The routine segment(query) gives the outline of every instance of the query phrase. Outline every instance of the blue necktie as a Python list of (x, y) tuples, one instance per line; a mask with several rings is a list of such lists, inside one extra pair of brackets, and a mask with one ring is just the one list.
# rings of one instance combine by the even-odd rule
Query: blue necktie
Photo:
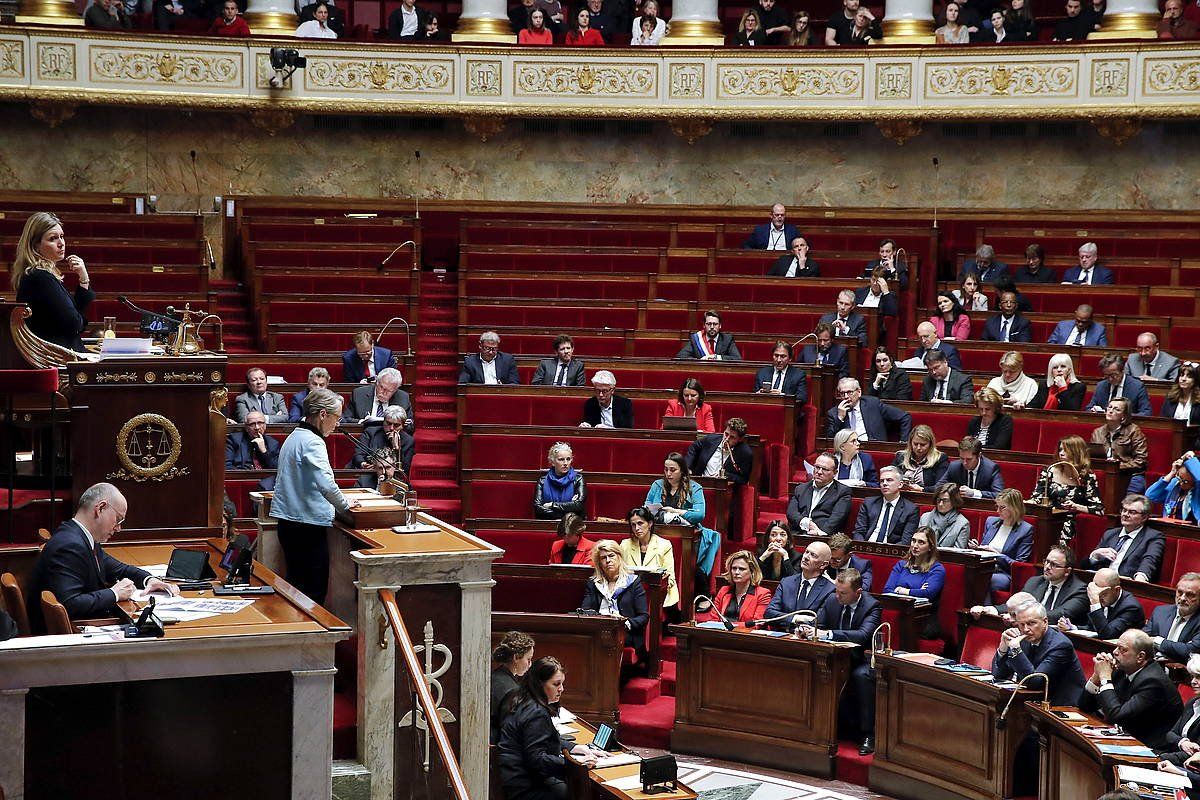
[(885, 503), (884, 512), (876, 541), (881, 542), (886, 541), (889, 527), (891, 521), (892, 507), (892, 503)]

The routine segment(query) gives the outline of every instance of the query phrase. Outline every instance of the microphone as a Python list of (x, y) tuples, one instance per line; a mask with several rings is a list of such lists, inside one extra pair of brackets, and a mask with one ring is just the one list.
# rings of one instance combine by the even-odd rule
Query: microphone
[(806, 624), (810, 625), (815, 623), (817, 615), (816, 612), (805, 609), (787, 613), (776, 617), (750, 621), (747, 626), (752, 627), (780, 621), (791, 618), (794, 627), (796, 625)]
[(406, 247), (411, 246), (414, 248), (414, 257), (415, 255), (415, 241), (409, 240), (404, 242), (395, 248), (389, 254), (380, 264), (379, 268), (381, 271), (398, 251)]
[(791, 348), (793, 349), (801, 343), (810, 338), (815, 339), (817, 334), (813, 333), (806, 334), (796, 341), (792, 343)]
[[(877, 652), (882, 652), (890, 655), (892, 651), (891, 643), (892, 631), (892, 627), (891, 623), (885, 621), (880, 624), (872, 634), (870, 664), (873, 670), (876, 665), (876, 656)], [(886, 627), (887, 635), (886, 643), (882, 651), (877, 646), (877, 642), (880, 634)]]
[(996, 726), (998, 730), (1004, 730), (1007, 724), (1006, 717), (1014, 700), (1018, 695), (1020, 689), (1024, 688), (1026, 681), (1037, 676), (1043, 678), (1043, 696), (1042, 705), (1044, 709), (1048, 709), (1050, 704), (1048, 699), (1049, 691), (1049, 678), (1044, 672), (1032, 672), (1017, 681), (1017, 688), (1014, 689), (1003, 709), (996, 721)]
[(413, 353), (411, 345), (411, 330), (408, 321), (401, 317), (394, 317), (388, 320), (388, 321), (375, 339), (376, 345), (380, 342), (384, 334), (393, 322), (399, 321), (405, 326), (407, 355), (411, 357)]
[(735, 626), (721, 613), (717, 611), (715, 601), (705, 595), (696, 595), (693, 599), (693, 615), (694, 617), (696, 603), (701, 600), (705, 600), (709, 602), (713, 608), (713, 612), (717, 613), (718, 619), (723, 625), (727, 631), (733, 631)]
[(938, 199), (940, 184), (939, 160), (936, 156), (932, 158), (932, 164), (934, 172), (934, 184), (932, 196), (933, 202), (933, 218), (932, 227), (936, 230), (938, 227), (938, 219), (937, 215), (938, 209)]

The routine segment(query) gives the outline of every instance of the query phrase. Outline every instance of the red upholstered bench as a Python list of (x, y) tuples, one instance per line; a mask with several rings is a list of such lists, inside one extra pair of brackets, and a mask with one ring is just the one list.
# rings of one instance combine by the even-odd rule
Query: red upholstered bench
[(967, 628), (960, 658), (962, 662), (972, 664), (989, 669), (1000, 641), (1000, 631), (976, 625), (972, 625)]
[(360, 294), (372, 296), (402, 297), (407, 296), (411, 285), (411, 279), (407, 276), (390, 276), (344, 274), (326, 275), (307, 273), (301, 270), (275, 270), (256, 274), (261, 291), (266, 294), (316, 295), (321, 294)]
[(460, 275), (460, 296), (464, 298), (477, 297), (500, 297), (591, 298), (597, 300), (646, 300), (649, 296), (649, 282), (646, 275), (614, 274), (607, 279), (600, 277), (527, 275), (522, 273), (508, 274), (501, 277), (478, 276), (469, 271)]
[(1174, 586), (1183, 574), (1190, 572), (1200, 572), (1200, 541), (1189, 539), (1178, 539), (1168, 538), (1169, 543), (1174, 542), (1175, 552), (1174, 560), (1169, 562), (1165, 559), (1160, 582)]

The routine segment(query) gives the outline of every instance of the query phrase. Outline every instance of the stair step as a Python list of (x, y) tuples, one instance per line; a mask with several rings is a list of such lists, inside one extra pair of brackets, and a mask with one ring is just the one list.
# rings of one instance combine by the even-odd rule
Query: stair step
[(420, 481), (420, 492), (430, 491), (431, 492), (453, 492), (455, 497), (459, 497), (460, 489), (459, 483), (455, 480), (443, 480), (431, 479)]
[(659, 653), (661, 661), (665, 664), (667, 661), (674, 662), (677, 660), (676, 637), (664, 635), (661, 640)]
[(647, 747), (665, 750), (670, 747), (670, 733), (674, 723), (675, 713), (675, 697), (662, 696), (645, 705), (621, 704), (619, 708), (620, 718), (620, 739), (623, 744), (630, 747)]
[(457, 442), (457, 434), (452, 430), (422, 428), (418, 428), (414, 437), (418, 444), (429, 444), (435, 442), (447, 442), (453, 444)]
[(620, 694), (620, 700), (621, 704), (646, 705), (662, 696), (660, 679), (642, 678), (633, 678), (622, 687)]
[(663, 660), (661, 663), (660, 679), (663, 696), (676, 697), (676, 662)]

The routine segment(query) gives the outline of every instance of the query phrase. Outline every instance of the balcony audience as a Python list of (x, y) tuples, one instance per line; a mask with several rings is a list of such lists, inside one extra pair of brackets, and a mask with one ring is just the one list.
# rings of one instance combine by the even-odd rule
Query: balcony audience
[(776, 342), (772, 352), (772, 364), (758, 369), (755, 378), (755, 391), (761, 393), (794, 396), (797, 408), (807, 404), (808, 396), (807, 376), (802, 368), (792, 365), (792, 349), (789, 343), (781, 340)]
[(1000, 375), (990, 381), (986, 387), (1001, 396), (1004, 406), (1017, 410), (1022, 409), (1031, 404), (1037, 395), (1039, 387), (1038, 382), (1024, 373), (1024, 359), (1019, 351), (1008, 351), (1003, 354), (999, 361)]
[(851, 508), (851, 489), (837, 480), (837, 461), (833, 454), (827, 452), (819, 455), (813, 460), (813, 472), (810, 480), (798, 484), (792, 494), (785, 514), (794, 532), (810, 536), (825, 537), (843, 530), (848, 519)]
[[(639, 44), (654, 46), (658, 45), (667, 32), (667, 23), (659, 17), (659, 5), (657, 0), (645, 0), (642, 4), (642, 16), (634, 19), (631, 33), (636, 38), (640, 36), (643, 40)], [(641, 23), (645, 18), (653, 21), (653, 30), (647, 33)]]
[(974, 499), (994, 499), (1005, 487), (1003, 476), (997, 463), (983, 455), (983, 445), (976, 436), (963, 436), (958, 445), (959, 460), (952, 462), (948, 468), (946, 475), (946, 480), (957, 484), (962, 495)]
[(634, 648), (642, 658), (645, 654), (645, 629), (649, 616), (645, 590), (639, 578), (629, 570), (624, 561), (621, 547), (615, 541), (604, 539), (596, 542), (592, 549), (593, 577), (587, 582), (583, 599), (580, 605), (582, 609), (596, 611), (602, 615), (622, 618), (626, 631), (625, 646)]
[(990, 28), (982, 28), (971, 41), (996, 44), (1007, 44), (1014, 41), (1010, 35), (1007, 25), (1007, 19), (1004, 11), (1000, 9), (994, 9), (989, 17)]
[(303, 418), (303, 401), (310, 391), (319, 388), (327, 388), (330, 381), (329, 371), (322, 367), (314, 367), (308, 372), (306, 388), (293, 394), (289, 403), (288, 421), (293, 423), (298, 422)]
[(1011, 567), (1014, 562), (1028, 562), (1032, 553), (1034, 529), (1025, 519), (1025, 504), (1021, 493), (1017, 489), (1008, 488), (1000, 492), (995, 499), (997, 515), (986, 518), (979, 542), (968, 543), (974, 549), (995, 555), (995, 564), (991, 579), (991, 592), (1008, 591), (1011, 585)]
[(655, 36), (656, 19), (647, 15), (635, 18), (634, 23), (636, 32), (631, 39), (630, 44), (633, 46), (656, 46), (658, 43)]
[(854, 311), (856, 303), (854, 292), (846, 289), (839, 291), (836, 300), (836, 310), (823, 314), (818, 322), (833, 325), (834, 336), (847, 337), (855, 337), (858, 341), (860, 347), (865, 347), (867, 343), (867, 326), (866, 319), (860, 314)]
[[(323, 0), (319, 0), (311, 5), (311, 18), (301, 22), (294, 34), (297, 38), (320, 39), (338, 39), (338, 34), (330, 23), (331, 13), (330, 4)], [(156, 7), (161, 3), (166, 3), (168, 0), (156, 0)]]
[[(1089, 602), (1085, 583), (1074, 574), (1075, 556), (1071, 549), (1062, 545), (1054, 545), (1049, 550), (1043, 561), (1041, 574), (1030, 577), (1021, 590), (1042, 605), (1047, 611), (1047, 617), (1050, 624), (1057, 625), (1059, 620), (1065, 618), (1076, 626), (1085, 625), (1088, 618)], [(1008, 608), (1004, 605), (987, 606), (976, 605), (969, 610), (972, 615), (978, 617), (982, 614), (1004, 615)]]
[(557, 337), (554, 341), (556, 357), (544, 359), (538, 363), (531, 385), (557, 386), (585, 386), (585, 363), (580, 359), (574, 358), (574, 345), (572, 337), (564, 334)]
[(591, 552), (595, 543), (583, 535), (585, 531), (585, 521), (583, 516), (569, 511), (558, 521), (557, 536), (551, 546), (549, 564), (566, 564), (585, 565), (591, 563)]
[(944, 23), (934, 31), (935, 39), (938, 44), (966, 44), (970, 42), (970, 32), (966, 25), (961, 24), (959, 19), (961, 8), (959, 3), (950, 0), (944, 7)]
[(960, 279), (960, 287), (951, 292), (967, 313), (974, 311), (987, 311), (989, 307), (989, 301), (987, 297), (980, 289), (981, 282), (978, 273), (967, 272)]
[[(1011, 0), (1009, 9), (1005, 14), (1005, 25), (1008, 32), (1008, 41), (1015, 42), (1030, 42), (1037, 41), (1039, 37), (1039, 30), (1032, 11), (1031, 0)], [(1052, 271), (1046, 270), (1048, 272), (1052, 275)]]
[[(543, 657), (534, 662), (522, 679), (520, 688), (510, 694), (504, 705), (504, 720), (501, 725), (497, 745), (497, 760), (504, 796), (516, 800), (566, 800), (568, 796), (562, 742), (553, 720), (562, 692), (565, 681), (565, 672), (559, 661), (551, 657)], [(572, 756), (586, 768), (593, 766), (597, 758), (588, 750), (584, 755)]]
[(674, 553), (672, 543), (667, 539), (659, 536), (654, 532), (655, 524), (654, 514), (647, 507), (639, 507), (629, 511), (625, 517), (630, 530), (630, 536), (619, 543), (623, 559), (627, 568), (661, 571), (665, 574), (667, 590), (664, 602), (664, 607), (676, 607), (679, 602), (679, 591), (676, 577)]
[(848, 487), (868, 486), (878, 487), (878, 474), (871, 454), (862, 451), (857, 433), (845, 427), (833, 436), (832, 449), (837, 466), (836, 479)]
[(969, 405), (975, 401), (975, 393), (971, 378), (960, 371), (951, 368), (945, 353), (940, 350), (931, 350), (926, 357), (927, 376), (923, 379), (921, 400), (926, 402)]
[(1130, 403), (1125, 397), (1109, 400), (1105, 413), (1105, 422), (1092, 432), (1090, 444), (1104, 446), (1108, 459), (1117, 461), (1120, 474), (1128, 479), (1127, 494), (1141, 494), (1146, 488), (1146, 470), (1149, 454), (1148, 440), (1141, 428), (1130, 420)]
[(753, 46), (761, 47), (766, 45), (766, 34), (761, 28), (761, 24), (757, 10), (748, 7), (743, 13), (739, 21), (737, 33), (732, 38), (731, 43), (735, 46)]
[(905, 488), (914, 491), (929, 492), (944, 479), (949, 463), (948, 456), (937, 448), (935, 435), (929, 426), (922, 424), (914, 427), (903, 449), (896, 453), (892, 464), (898, 469)]
[(686, 456), (689, 472), (693, 475), (727, 480), (735, 484), (748, 484), (753, 468), (753, 452), (746, 440), (748, 428), (743, 419), (735, 417), (728, 420), (722, 434), (712, 433), (697, 439), (689, 446)]
[(675, 358), (679, 359), (722, 360), (741, 360), (742, 357), (731, 334), (722, 332), (722, 321), (720, 311), (709, 310), (704, 313), (704, 328), (692, 334)]
[(479, 350), (478, 354), (471, 354), (465, 357), (458, 379), (458, 384), (519, 385), (520, 381), (515, 360), (510, 354), (499, 351), (501, 337), (494, 331), (486, 331), (480, 337), (478, 345)]
[(1026, 343), (1032, 341), (1032, 326), (1028, 319), (1018, 311), (1017, 295), (1013, 292), (1001, 292), (998, 301), (998, 313), (987, 319), (981, 339), (985, 341), (1010, 342), (1021, 342)]
[(784, 519), (776, 519), (769, 523), (762, 537), (763, 544), (757, 556), (763, 579), (776, 582), (795, 574), (799, 567), (799, 557), (792, 544), (790, 528)]
[(246, 374), (246, 383), (247, 391), (239, 394), (235, 400), (234, 419), (238, 422), (244, 424), (249, 411), (258, 409), (264, 416), (268, 424), (284, 422), (288, 421), (288, 410), (282, 395), (268, 390), (268, 383), (265, 371), (258, 367), (251, 367)]
[(957, 483), (944, 481), (933, 489), (933, 508), (922, 514), (918, 522), (918, 530), (927, 529), (932, 533), (934, 541), (939, 548), (966, 549), (970, 536), (970, 523), (960, 510), (963, 504), (961, 492)]
[(1059, 440), (1057, 454), (1058, 461), (1042, 469), (1029, 502), (1048, 506), (1052, 509), (1070, 512), (1063, 520), (1060, 542), (1065, 545), (1070, 543), (1074, 535), (1077, 513), (1104, 514), (1104, 507), (1100, 498), (1098, 482), (1093, 471), (1087, 443), (1080, 436), (1067, 436)]
[(1011, 450), (1013, 430), (1013, 419), (1011, 415), (1003, 413), (1004, 404), (1000, 395), (991, 388), (984, 388), (975, 398), (975, 404), (979, 413), (968, 421), (966, 430), (968, 435), (975, 437), (985, 447), (993, 451)]
[(536, 0), (537, 7), (545, 13), (545, 26), (556, 38), (562, 35), (567, 23), (567, 10), (560, 0)]
[(830, 561), (825, 573), (830, 580), (836, 582), (841, 573), (848, 569), (859, 571), (864, 591), (871, 591), (873, 583), (873, 576), (872, 563), (870, 559), (853, 555), (854, 541), (845, 533), (836, 533), (830, 537), (828, 544), (830, 548)]
[(587, 8), (589, 12), (589, 28), (599, 32), (606, 44), (611, 44), (614, 33), (624, 28), (618, 25), (616, 16), (604, 8), (604, 0), (587, 0)]
[(1124, 370), (1124, 363), (1120, 356), (1114, 353), (1108, 353), (1099, 359), (1099, 365), (1103, 378), (1097, 385), (1088, 407), (1092, 412), (1105, 412), (1110, 401), (1114, 399), (1124, 399), (1128, 401), (1132, 413), (1142, 416), (1149, 416), (1151, 412), (1150, 401), (1144, 385), (1141, 380), (1130, 375)]
[(852, 538), (857, 541), (866, 541), (908, 545), (916, 529), (920, 514), (916, 505), (901, 495), (902, 481), (900, 471), (895, 466), (886, 466), (879, 470), (880, 495), (865, 498), (859, 509)]
[(593, 375), (592, 382), (594, 395), (586, 399), (583, 406), (583, 420), (579, 427), (612, 428), (630, 429), (634, 427), (633, 404), (629, 398), (615, 394), (617, 381), (613, 373), (607, 370), (600, 370)]
[(802, 238), (800, 233), (796, 226), (786, 222), (786, 207), (780, 203), (775, 203), (770, 210), (769, 221), (755, 226), (750, 235), (741, 245), (742, 249), (749, 249), (786, 251), (796, 238)]
[(546, 24), (546, 15), (544, 10), (540, 8), (533, 8), (528, 14), (528, 26), (518, 33), (518, 45), (549, 46), (553, 44), (553, 34)]
[(573, 451), (569, 444), (562, 442), (557, 442), (549, 448), (548, 457), (549, 467), (537, 481), (533, 503), (534, 517), (538, 519), (561, 519), (568, 513), (583, 515), (584, 511), (587, 491), (584, 475), (573, 467)]
[[(1083, 628), (1093, 631), (1099, 639), (1115, 639), (1128, 630), (1142, 628), (1146, 621), (1143, 607), (1136, 597), (1121, 588), (1121, 577), (1115, 569), (1103, 568), (1097, 571), (1086, 588), (1088, 600), (1088, 616)], [(1067, 631), (1075, 629), (1074, 623), (1064, 616), (1057, 624), (1059, 628)]]
[(1053, 30), (1053, 41), (1084, 41), (1094, 29), (1089, 15), (1082, 14), (1082, 4), (1080, 0), (1066, 0), (1065, 7), (1065, 17), (1056, 23)]
[(1136, 378), (1169, 381), (1174, 381), (1178, 373), (1181, 363), (1179, 359), (1159, 349), (1158, 337), (1153, 332), (1144, 332), (1137, 337), (1135, 351), (1128, 356), (1126, 362), (1126, 373)]
[(936, 299), (937, 313), (929, 318), (929, 322), (934, 326), (936, 334), (941, 338), (954, 340), (969, 339), (971, 331), (971, 320), (955, 296), (950, 292), (939, 292)]
[(873, 397), (863, 397), (860, 383), (854, 378), (842, 378), (837, 385), (838, 404), (826, 412), (826, 438), (832, 438), (839, 430), (849, 429), (857, 434), (860, 441), (907, 441), (912, 425), (911, 416), (906, 412), (895, 408)]
[(504, 635), (500, 643), (492, 650), (492, 660), (498, 664), (492, 671), (490, 679), (491, 743), (496, 745), (499, 735), (500, 725), (503, 719), (503, 703), (509, 694), (519, 689), (521, 679), (532, 665), (535, 643), (531, 637), (518, 631), (510, 631)]
[(345, 352), (342, 357), (343, 365), (343, 380), (349, 383), (368, 383), (373, 381), (379, 372), (387, 368), (394, 368), (398, 366), (394, 355), (391, 350), (375, 345), (372, 335), (366, 329), (356, 333), (353, 338), (353, 348)]
[(508, 16), (512, 29), (513, 34), (517, 35), (528, 27), (529, 23), (529, 14), (536, 5), (536, 0), (522, 0), (519, 4), (509, 9)]
[(1175, 588), (1175, 602), (1161, 605), (1154, 608), (1143, 630), (1153, 638), (1157, 661), (1186, 664), (1194, 656), (1200, 653), (1200, 616), (1196, 613), (1200, 606), (1200, 574), (1188, 571), (1177, 580)]
[(897, 366), (893, 357), (888, 351), (885, 346), (881, 345), (875, 349), (873, 367), (874, 371), (868, 390), (868, 394), (880, 400), (912, 401), (912, 383), (907, 371)]
[[(122, 0), (97, 0), (84, 11), (83, 19), (85, 27), (111, 31), (130, 30), (132, 26), (132, 21), (125, 11)], [(232, 34), (235, 35), (249, 35), (248, 27), (245, 34)], [(237, 17), (235, 2), (234, 7), (234, 16)], [(245, 25), (244, 20), (241, 25)]]
[(404, 429), (408, 418), (406, 410), (398, 405), (389, 405), (384, 408), (381, 421), (377, 424), (368, 424), (364, 426), (348, 469), (363, 469), (372, 471), (359, 475), (356, 486), (378, 489), (382, 481), (392, 480), (399, 473), (400, 479), (407, 482), (415, 449), (415, 439)]
[(153, 0), (153, 15), (156, 30), (162, 32), (174, 30), (176, 22), (180, 20), (200, 20), (205, 16), (203, 3), (197, 0), (159, 0)]
[(1179, 40), (1194, 40), (1200, 37), (1200, 29), (1194, 21), (1185, 17), (1183, 13), (1184, 0), (1166, 0), (1162, 17), (1157, 26), (1157, 34), (1159, 39)]
[(406, 429), (411, 431), (413, 418), (412, 403), (409, 393), (401, 388), (403, 377), (398, 369), (388, 368), (379, 373), (374, 384), (359, 386), (353, 390), (343, 421), (350, 423), (363, 423), (369, 420), (382, 420), (387, 407), (393, 405), (400, 406), (406, 411)]
[(410, 42), (415, 41), (424, 37), (425, 28), (430, 16), (430, 12), (416, 5), (416, 0), (402, 0), (401, 4), (389, 15), (387, 22), (387, 35), (390, 40)]
[(793, 631), (799, 623), (796, 613), (806, 611), (815, 614), (835, 589), (835, 583), (825, 573), (830, 561), (830, 547), (825, 542), (815, 541), (809, 543), (800, 557), (795, 573), (781, 580), (769, 604), (764, 618), (776, 620), (769, 625), (775, 630)]
[(806, 11), (797, 11), (793, 16), (791, 25), (785, 38), (785, 45), (792, 47), (806, 47), (814, 44), (814, 37), (810, 22), (810, 14)]
[(678, 391), (675, 399), (668, 400), (663, 415), (662, 428), (666, 427), (665, 418), (676, 418), (695, 419), (697, 432), (715, 433), (712, 405), (705, 401), (705, 391), (699, 380), (695, 378), (686, 378)]
[(754, 8), (759, 18), (760, 28), (767, 37), (765, 44), (771, 46), (778, 46), (786, 44), (787, 35), (790, 29), (790, 21), (788, 11), (776, 0), (758, 0)]
[(1160, 505), (1162, 517), (1192, 524), (1200, 524), (1200, 461), (1193, 451), (1187, 451), (1173, 462), (1170, 471), (1147, 489), (1146, 495), (1151, 501)]
[(709, 611), (696, 613), (695, 620), (699, 622), (724, 620), (731, 624), (744, 626), (748, 623), (766, 618), (766, 612), (773, 594), (761, 585), (762, 575), (757, 562), (748, 550), (739, 550), (729, 555), (725, 562), (725, 574), (726, 584), (720, 587)]
[(1086, 387), (1076, 376), (1071, 356), (1064, 353), (1057, 353), (1049, 360), (1045, 382), (1039, 382), (1038, 391), (1033, 400), (1028, 404), (1028, 408), (1051, 410), (1078, 411), (1083, 405)]
[(1098, 544), (1085, 561), (1084, 568), (1094, 570), (1107, 567), (1116, 570), (1120, 576), (1143, 582), (1153, 582), (1158, 579), (1166, 543), (1165, 535), (1159, 530), (1147, 525), (1150, 515), (1151, 503), (1144, 495), (1130, 494), (1123, 499), (1120, 515), (1120, 525), (1105, 531)]
[(591, 12), (586, 8), (580, 8), (573, 19), (573, 23), (564, 40), (567, 46), (582, 46), (586, 47), (605, 46), (606, 42), (604, 37), (600, 31), (591, 27)]
[[(779, 257), (768, 271), (767, 276), (792, 278), (801, 277), (820, 277), (820, 269), (817, 263), (809, 258), (810, 248), (805, 237), (797, 236), (790, 241), (791, 250)], [(744, 16), (753, 15), (753, 10), (747, 10)], [(762, 46), (762, 42), (757, 42), (758, 46)]]
[(1130, 630), (1122, 633), (1112, 653), (1099, 653), (1094, 660), (1093, 674), (1085, 685), (1078, 705), (1082, 711), (1099, 714), (1110, 724), (1120, 726), (1124, 732), (1148, 747), (1160, 751), (1169, 747), (1171, 729), (1182, 713), (1183, 704), (1173, 682), (1164, 670), (1156, 668), (1145, 669), (1154, 659), (1154, 645), (1149, 635), (1139, 630)]
[[(280, 441), (266, 435), (267, 422), (265, 417), (260, 411), (252, 410), (246, 414), (243, 430), (228, 434), (226, 438), (225, 457), (225, 471), (252, 470), (277, 470), (280, 447)], [(273, 491), (276, 477), (269, 475), (262, 478), (258, 483), (258, 490), (263, 491)]]
[(1180, 366), (1173, 385), (1168, 390), (1160, 412), (1161, 416), (1184, 421), (1191, 426), (1200, 425), (1200, 388), (1197, 384), (1197, 374), (1200, 369), (1194, 362), (1184, 362)]
[(417, 41), (425, 43), (445, 43), (451, 41), (450, 32), (441, 26), (439, 17), (434, 13), (430, 13), (427, 18), (423, 26), (423, 32)]

